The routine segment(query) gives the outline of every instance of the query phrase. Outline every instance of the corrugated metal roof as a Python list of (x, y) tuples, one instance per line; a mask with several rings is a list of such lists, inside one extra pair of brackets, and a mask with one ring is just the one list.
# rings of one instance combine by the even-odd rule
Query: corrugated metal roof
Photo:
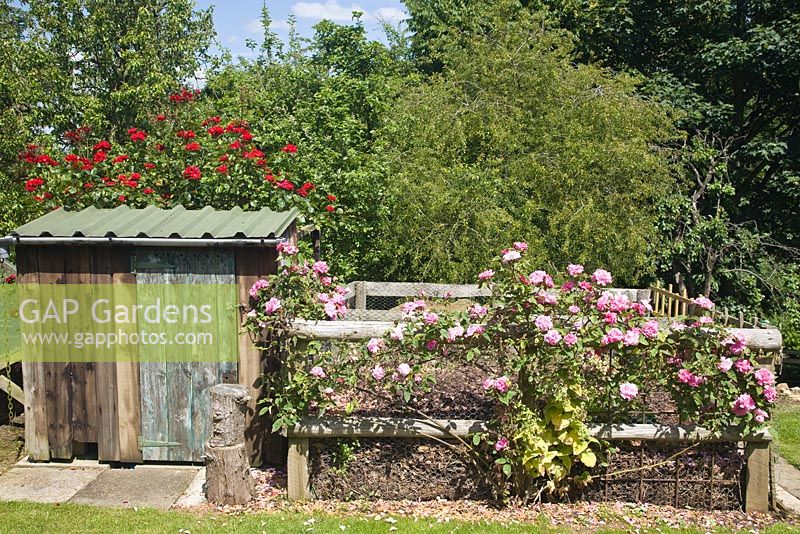
[(280, 237), (298, 216), (296, 208), (286, 212), (275, 212), (268, 209), (257, 211), (244, 211), (240, 208), (219, 211), (209, 207), (198, 210), (188, 210), (181, 206), (170, 209), (160, 209), (154, 206), (136, 209), (124, 205), (111, 209), (101, 209), (90, 207), (78, 212), (68, 211), (60, 208), (14, 230), (11, 235), (21, 237), (105, 237), (128, 238), (195, 238), (214, 239), (237, 238), (271, 238)]

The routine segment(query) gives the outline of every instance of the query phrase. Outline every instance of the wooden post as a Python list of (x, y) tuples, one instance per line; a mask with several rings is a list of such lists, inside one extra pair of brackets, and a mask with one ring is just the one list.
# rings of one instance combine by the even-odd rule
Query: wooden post
[(289, 448), (287, 460), (287, 473), (288, 499), (293, 500), (306, 500), (311, 498), (309, 483), (309, 438), (289, 438)]
[(355, 283), (355, 308), (359, 310), (365, 310), (367, 307), (367, 300), (366, 287), (364, 281), (360, 281)]
[(767, 513), (769, 509), (770, 489), (770, 442), (752, 442), (747, 444), (746, 449), (747, 464), (746, 469), (745, 504), (744, 502), (745, 512), (758, 512)]
[(250, 501), (255, 497), (255, 484), (249, 470), (250, 464), (245, 442), (245, 417), (251, 397), (245, 385), (219, 384), (211, 387), (212, 418), (211, 435), (205, 447), (206, 469), (205, 495), (208, 501), (214, 504), (242, 505)]

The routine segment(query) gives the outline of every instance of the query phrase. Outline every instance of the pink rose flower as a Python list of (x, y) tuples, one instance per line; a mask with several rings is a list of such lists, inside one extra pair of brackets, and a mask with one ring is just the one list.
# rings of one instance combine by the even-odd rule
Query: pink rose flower
[(754, 419), (759, 423), (764, 423), (766, 419), (770, 418), (769, 417), (769, 414), (765, 411), (761, 409), (756, 409), (754, 412)]
[(413, 314), (416, 310), (424, 309), (426, 305), (424, 300), (418, 300), (411, 301), (407, 302), (402, 305), (402, 311), (405, 315), (409, 315)]
[(756, 408), (755, 402), (749, 394), (742, 394), (735, 400), (732, 406), (732, 412), (737, 416), (741, 417), (747, 415), (748, 413)]
[(309, 376), (310, 375), (316, 378), (325, 378), (326, 374), (323, 369), (319, 366), (313, 366), (309, 372)]
[(439, 318), (438, 316), (439, 315), (434, 312), (425, 312), (423, 315), (423, 321), (426, 323), (424, 324), (433, 325), (437, 323)]
[(321, 276), (320, 279), (321, 284), (326, 287), (330, 286), (332, 283), (332, 278), (328, 276)]
[(558, 344), (562, 339), (561, 333), (554, 329), (550, 329), (544, 336), (544, 340), (548, 345), (554, 346)]
[(591, 278), (592, 282), (593, 282), (600, 286), (607, 286), (612, 283), (613, 280), (611, 274), (607, 271), (603, 269), (598, 269), (592, 274)]
[(659, 332), (659, 324), (657, 320), (650, 320), (645, 323), (642, 327), (641, 331), (647, 338), (652, 339), (657, 337)]
[(312, 270), (319, 275), (323, 275), (328, 273), (329, 267), (327, 263), (323, 261), (316, 261), (312, 266)]
[(618, 317), (617, 313), (610, 311), (604, 313), (603, 321), (607, 324), (616, 324), (617, 322)]
[(754, 374), (756, 381), (760, 386), (773, 385), (775, 382), (775, 378), (773, 374), (767, 369), (763, 368), (759, 368)]
[(264, 279), (259, 279), (252, 285), (249, 291), (249, 295), (253, 298), (257, 298), (259, 290), (267, 288), (269, 286), (269, 282)]
[(483, 334), (485, 330), (485, 326), (478, 324), (473, 324), (468, 326), (466, 333), (466, 337), (470, 337)]
[(574, 305), (569, 306), (568, 311), (572, 314), (578, 314), (580, 311), (580, 307), (576, 305), (572, 304)]
[(279, 243), (276, 248), (281, 253), (289, 256), (297, 254), (299, 252), (299, 248), (296, 246), (285, 242), (283, 243)]
[(519, 251), (515, 250), (504, 250), (502, 254), (502, 263), (509, 263), (516, 260), (520, 259), (521, 255)]
[(578, 339), (577, 335), (573, 332), (570, 332), (564, 336), (564, 342), (567, 346), (571, 347), (575, 345), (577, 343)]
[(381, 338), (374, 338), (369, 339), (367, 346), (368, 351), (373, 354), (377, 354), (384, 346), (384, 340)]
[(749, 359), (741, 359), (736, 361), (734, 365), (737, 371), (742, 374), (747, 374), (753, 370), (752, 364)]
[(385, 377), (385, 371), (380, 365), (376, 365), (373, 369), (371, 373), (372, 377), (376, 380), (380, 381), (381, 380)]
[(494, 446), (495, 450), (499, 452), (504, 450), (508, 448), (509, 444), (509, 440), (507, 438), (500, 436), (496, 442)]
[(495, 380), (491, 378), (487, 378), (482, 382), (482, 386), (485, 391), (488, 391), (494, 388)]
[(618, 328), (612, 328), (601, 338), (601, 344), (606, 345), (619, 342), (624, 339), (624, 333)]
[(490, 280), (495, 274), (494, 270), (488, 269), (479, 274), (478, 276), (479, 280), (483, 281)]
[(402, 341), (404, 338), (404, 324), (397, 324), (390, 334), (391, 338), (397, 341)]
[(570, 280), (562, 284), (560, 290), (562, 293), (566, 293), (571, 291), (575, 287), (575, 283), (574, 282)]
[(514, 242), (513, 245), (514, 249), (515, 249), (521, 252), (525, 252), (528, 248), (528, 244), (524, 242)]
[(703, 309), (709, 310), (714, 309), (715, 305), (710, 299), (701, 296), (696, 298), (692, 300), (693, 304)]
[(772, 403), (776, 400), (777, 396), (777, 391), (772, 385), (768, 385), (763, 388), (763, 394), (765, 399), (768, 403)]
[(335, 319), (338, 313), (338, 309), (337, 305), (333, 302), (327, 302), (324, 306), (324, 311), (327, 316), (331, 319)]
[(553, 282), (552, 277), (542, 270), (536, 270), (530, 274), (528, 278), (529, 282), (533, 285), (544, 285), (547, 287), (553, 287)]
[(426, 349), (430, 351), (433, 351), (437, 349), (438, 345), (438, 341), (434, 339), (430, 340), (426, 343)]
[(488, 307), (476, 303), (472, 305), (469, 309), (469, 316), (473, 318), (480, 318), (485, 316), (488, 312)]
[(638, 388), (634, 383), (627, 382), (620, 385), (619, 391), (622, 398), (629, 401), (637, 397), (639, 392)]
[(624, 334), (623, 341), (624, 346), (635, 346), (639, 344), (640, 338), (640, 332), (636, 329), (631, 329)]
[(579, 264), (569, 264), (567, 267), (567, 271), (570, 276), (575, 277), (580, 275), (583, 274), (584, 270), (584, 266)]
[(264, 312), (269, 315), (275, 313), (281, 306), (281, 301), (275, 297), (271, 297), (264, 305)]
[(449, 342), (453, 342), (464, 335), (465, 331), (463, 327), (459, 325), (448, 328), (448, 332), (447, 339)]
[(405, 363), (400, 363), (402, 364), (398, 365), (397, 370), (398, 374), (403, 377), (407, 377), (411, 372), (412, 370), (409, 364)]
[(495, 378), (493, 385), (495, 390), (501, 393), (506, 393), (509, 389), (511, 384), (509, 378), (502, 376), (496, 379)]
[(535, 325), (540, 331), (545, 332), (550, 330), (554, 327), (551, 317), (544, 315), (538, 315), (534, 322)]
[(726, 372), (730, 371), (733, 365), (733, 359), (725, 357), (721, 357), (719, 362), (716, 368), (722, 372)]

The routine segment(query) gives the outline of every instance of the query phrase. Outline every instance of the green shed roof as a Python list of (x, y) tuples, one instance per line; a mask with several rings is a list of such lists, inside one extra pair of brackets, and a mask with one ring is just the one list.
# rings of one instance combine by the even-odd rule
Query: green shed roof
[(101, 209), (90, 207), (78, 212), (57, 209), (11, 232), (11, 236), (22, 237), (147, 238), (193, 238), (198, 239), (271, 238), (280, 237), (298, 216), (296, 208), (286, 212), (276, 212), (266, 209), (255, 211), (244, 211), (239, 207), (228, 210), (218, 210), (208, 207), (198, 210), (188, 210), (181, 206), (170, 209), (162, 209), (152, 206), (141, 209), (135, 209), (124, 205), (111, 209)]

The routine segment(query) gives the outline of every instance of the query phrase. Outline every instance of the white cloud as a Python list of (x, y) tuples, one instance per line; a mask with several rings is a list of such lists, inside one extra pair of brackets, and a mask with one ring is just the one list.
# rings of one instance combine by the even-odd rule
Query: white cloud
[(322, 19), (326, 19), (334, 21), (348, 21), (352, 19), (352, 11), (366, 12), (363, 8), (357, 4), (352, 4), (348, 7), (340, 4), (335, 0), (326, 0), (324, 3), (320, 2), (298, 2), (292, 6), (292, 12), (299, 18), (314, 19), (318, 20)]
[(374, 11), (373, 15), (376, 19), (390, 23), (396, 24), (407, 18), (407, 14), (403, 11), (395, 7), (381, 7)]

